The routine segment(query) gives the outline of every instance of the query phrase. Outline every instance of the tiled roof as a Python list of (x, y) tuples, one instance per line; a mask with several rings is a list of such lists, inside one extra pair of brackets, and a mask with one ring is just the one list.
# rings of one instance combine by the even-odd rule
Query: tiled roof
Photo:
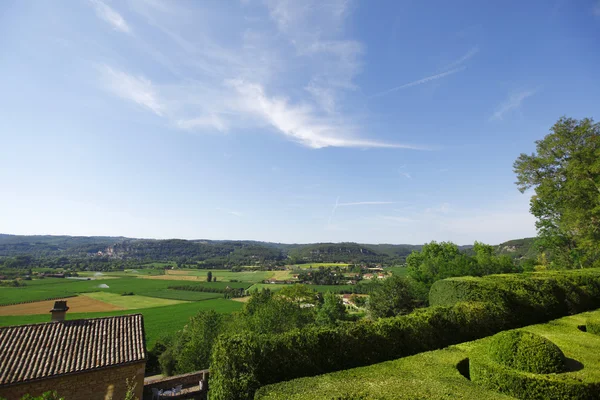
[(63, 321), (0, 328), (0, 385), (5, 385), (71, 373), (87, 371), (100, 368), (142, 361), (146, 359), (143, 320), (142, 314)]

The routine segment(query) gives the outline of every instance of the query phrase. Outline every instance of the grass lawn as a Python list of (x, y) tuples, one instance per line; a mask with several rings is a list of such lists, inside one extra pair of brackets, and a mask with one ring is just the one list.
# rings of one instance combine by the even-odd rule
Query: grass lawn
[(123, 296), (118, 294), (105, 292), (94, 292), (92, 293), (84, 293), (83, 295), (93, 299), (102, 301), (128, 310), (146, 308), (168, 306), (182, 303), (185, 301), (136, 295)]
[[(457, 365), (480, 346), (484, 346), (490, 338), (486, 338), (442, 349), (369, 366), (351, 369), (314, 377), (303, 378), (266, 386), (257, 393), (256, 399), (268, 400), (367, 399), (430, 399), (434, 400), (449, 399), (479, 400), (484, 399), (497, 400), (513, 398), (493, 391), (487, 390), (472, 382), (459, 373)], [(600, 382), (600, 336), (578, 331), (578, 325), (584, 325), (587, 317), (593, 315), (600, 317), (600, 310), (585, 313), (559, 319), (543, 324), (529, 326), (521, 329), (544, 336), (559, 346), (567, 358), (572, 358), (583, 364), (585, 368), (560, 374), (561, 379), (568, 381)]]
[(388, 267), (384, 268), (384, 271), (389, 272), (390, 272), (395, 275), (397, 275), (403, 277), (407, 277), (408, 275), (408, 268), (395, 266), (396, 267)]
[[(140, 313), (144, 316), (144, 323), (146, 336), (147, 348), (151, 348), (156, 340), (163, 335), (175, 333), (179, 330), (188, 322), (189, 318), (195, 315), (202, 310), (214, 310), (220, 313), (230, 313), (235, 311), (239, 311), (243, 307), (242, 303), (224, 299), (214, 299), (204, 301), (183, 303), (169, 306), (148, 308), (136, 310), (125, 310), (106, 312), (82, 313), (77, 313), (67, 312), (67, 319), (92, 318)], [(8, 316), (0, 317), (0, 326), (19, 325), (34, 323), (46, 322), (50, 321), (49, 313), (41, 315)]]

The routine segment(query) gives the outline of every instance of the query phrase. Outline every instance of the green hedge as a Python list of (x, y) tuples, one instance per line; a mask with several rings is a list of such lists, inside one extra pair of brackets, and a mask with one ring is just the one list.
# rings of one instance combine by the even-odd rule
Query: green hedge
[(515, 311), (512, 315), (509, 324), (516, 327), (540, 322), (582, 312), (594, 308), (600, 307), (600, 269), (589, 269), (585, 270), (557, 271), (538, 273), (494, 275), (477, 278), (469, 277), (451, 278), (439, 281), (433, 284), (429, 295), (430, 305), (450, 306), (458, 302), (473, 301), (487, 301), (503, 305), (509, 309)]
[(590, 400), (597, 399), (600, 392), (600, 383), (585, 383), (572, 379), (561, 379), (561, 374), (536, 374), (515, 370), (494, 361), (488, 352), (487, 346), (482, 346), (478, 349), (471, 352), (471, 357), (469, 361), (469, 372), (471, 380), (485, 388), (521, 399), (536, 400)]
[(565, 371), (565, 357), (560, 348), (549, 340), (539, 335), (529, 332), (517, 330), (518, 331), (507, 331), (499, 333), (492, 338), (489, 345), (489, 354), (490, 358), (498, 363), (510, 368), (521, 371), (539, 374), (559, 373)]
[(593, 334), (600, 335), (600, 318), (588, 318), (586, 322), (586, 331)]
[(451, 307), (436, 307), (420, 310), (408, 315), (391, 318), (381, 319), (375, 322), (361, 321), (331, 328), (314, 326), (278, 335), (264, 335), (246, 334), (222, 336), (218, 339), (213, 351), (211, 366), (211, 399), (222, 400), (251, 399), (258, 388), (264, 385), (305, 376), (311, 376), (380, 362), (445, 347), (450, 345), (483, 337), (506, 328), (504, 322), (508, 316), (507, 311), (490, 303), (462, 303)]
[[(215, 400), (234, 400), (251, 399), (258, 388), (268, 384), (382, 362), (484, 337), (508, 329), (545, 321), (570, 314), (600, 307), (600, 270), (545, 274), (530, 275), (522, 278), (517, 275), (462, 279), (449, 279), (451, 285), (437, 285), (437, 293), (431, 296), (436, 299), (444, 298), (449, 305), (418, 310), (408, 315), (378, 320), (344, 324), (336, 327), (309, 327), (279, 335), (258, 335), (250, 334), (220, 336), (213, 350), (211, 366), (211, 398)], [(456, 303), (460, 296), (470, 302)], [(490, 301), (474, 303), (474, 299)]]

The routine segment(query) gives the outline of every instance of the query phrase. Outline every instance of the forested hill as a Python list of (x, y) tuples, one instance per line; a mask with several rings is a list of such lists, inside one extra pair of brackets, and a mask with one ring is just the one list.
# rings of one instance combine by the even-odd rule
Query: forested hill
[[(201, 262), (217, 266), (222, 266), (319, 262), (380, 263), (390, 264), (401, 263), (412, 251), (421, 249), (422, 245), (391, 244), (324, 243), (308, 244), (289, 244), (253, 241), (203, 240), (186, 240), (176, 239), (160, 240), (117, 237), (37, 236), (25, 236), (0, 234), (0, 257), (30, 256), (35, 257), (65, 257), (70, 258), (93, 257), (127, 260), (164, 260), (188, 262)], [(530, 256), (532, 239), (520, 239), (497, 245), (498, 252), (516, 257)], [(467, 250), (472, 246), (462, 246), (461, 250)]]

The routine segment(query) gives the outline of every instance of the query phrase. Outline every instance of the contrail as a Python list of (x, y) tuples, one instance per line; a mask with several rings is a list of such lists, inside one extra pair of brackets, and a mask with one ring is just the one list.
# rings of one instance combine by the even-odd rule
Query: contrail
[(399, 90), (410, 87), (415, 86), (426, 83), (430, 81), (440, 79), (458, 72), (460, 72), (466, 69), (466, 67), (460, 67), (438, 74), (423, 78), (419, 80), (415, 81), (396, 87), (387, 90), (370, 96), (369, 98), (373, 98), (380, 97)]

